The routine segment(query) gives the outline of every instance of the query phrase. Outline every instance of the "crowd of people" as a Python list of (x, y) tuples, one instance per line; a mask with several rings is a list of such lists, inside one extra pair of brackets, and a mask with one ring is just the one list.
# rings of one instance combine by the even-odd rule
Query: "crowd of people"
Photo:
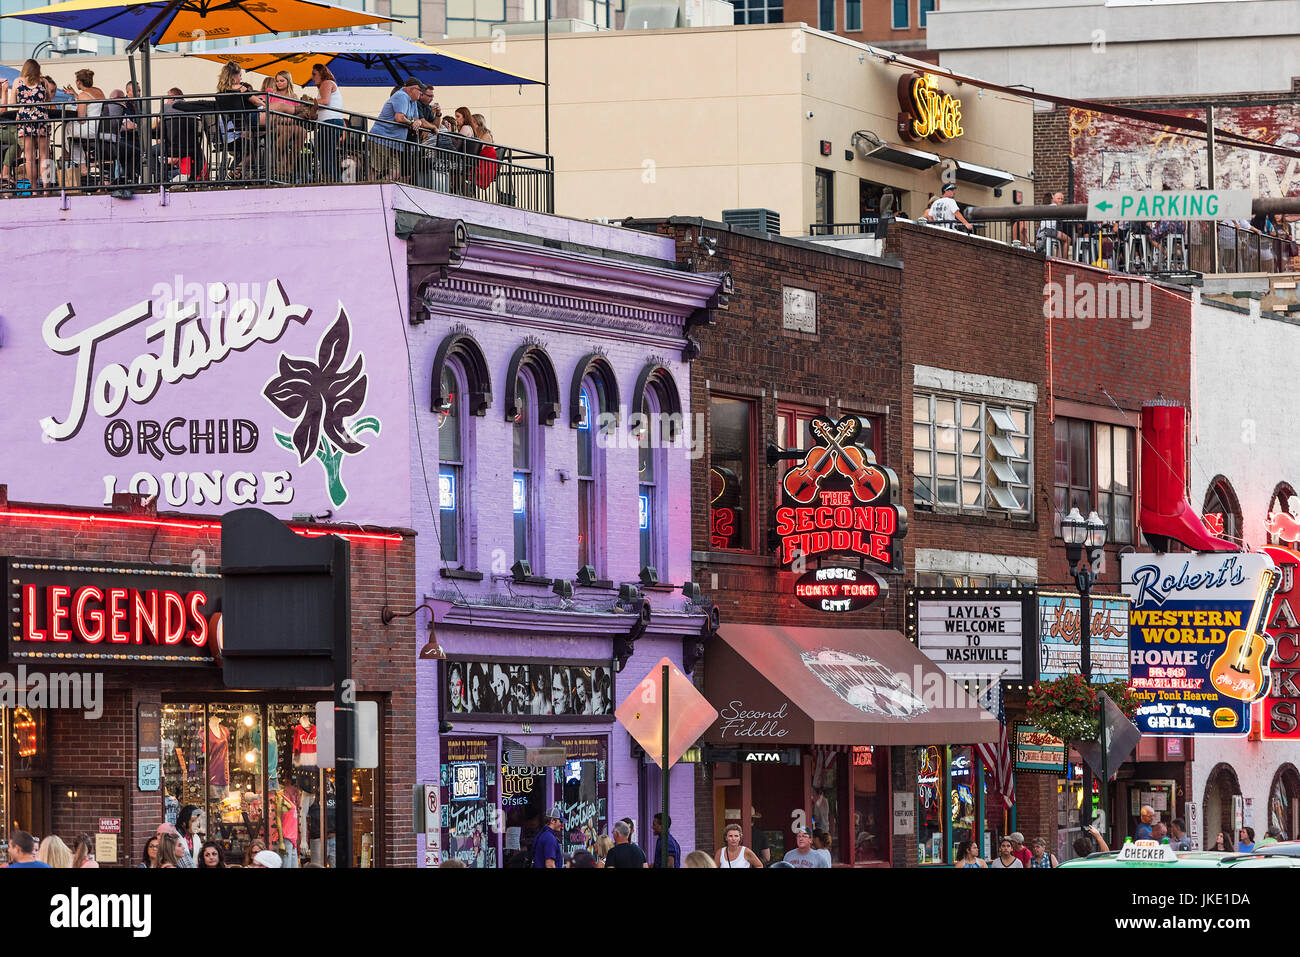
[(177, 86), (168, 90), (160, 106), (147, 110), (135, 82), (104, 92), (90, 69), (76, 70), (75, 83), (64, 87), (65, 102), (55, 102), (59, 87), (35, 59), (28, 59), (14, 81), (0, 80), (0, 192), (41, 190), (57, 186), (129, 186), (140, 182), (200, 180), (251, 181), (265, 176), (278, 183), (386, 181), (409, 183), (443, 191), (502, 200), (506, 191), (498, 182), (502, 160), (484, 115), (463, 106), (444, 116), (431, 86), (410, 76), (392, 91), (363, 141), (364, 119), (355, 113), (349, 126), (339, 85), (325, 62), (312, 65), (313, 94), (297, 89), (287, 70), (266, 77), (256, 90), (235, 62), (224, 63), (217, 78), (215, 95), (188, 97)]

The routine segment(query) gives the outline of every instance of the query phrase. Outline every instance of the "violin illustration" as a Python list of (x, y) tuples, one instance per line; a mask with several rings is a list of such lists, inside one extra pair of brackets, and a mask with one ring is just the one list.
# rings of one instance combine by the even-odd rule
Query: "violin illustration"
[[(836, 432), (834, 449), (819, 444), (810, 450), (803, 463), (787, 472), (783, 480), (783, 485), (790, 498), (804, 504), (811, 502), (816, 498), (822, 479), (832, 471), (839, 456), (843, 454), (843, 450), (838, 443), (851, 437), (858, 427), (857, 421), (850, 418), (840, 422)], [(814, 422), (813, 427), (824, 440), (822, 423)]]
[(887, 485), (887, 478), (868, 458), (869, 454), (855, 444), (844, 448), (838, 435), (832, 436), (822, 422), (813, 421), (812, 428), (838, 456), (837, 463), (840, 472), (852, 481), (854, 495), (862, 502), (872, 501), (884, 491)]
[(1270, 569), (1264, 573), (1257, 598), (1245, 627), (1229, 633), (1225, 650), (1211, 666), (1210, 675), (1213, 688), (1223, 695), (1240, 701), (1252, 701), (1264, 696), (1268, 691), (1269, 673), (1262, 663), (1271, 655), (1272, 638), (1257, 631), (1260, 619), (1269, 605), (1279, 575)]

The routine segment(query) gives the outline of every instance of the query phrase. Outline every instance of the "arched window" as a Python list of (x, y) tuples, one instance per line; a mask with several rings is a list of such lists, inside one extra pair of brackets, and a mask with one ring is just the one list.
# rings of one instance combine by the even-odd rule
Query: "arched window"
[(1218, 763), (1211, 771), (1207, 778), (1203, 802), (1204, 814), (1204, 837), (1203, 848), (1207, 850), (1214, 849), (1217, 836), (1222, 832), (1225, 837), (1225, 848), (1230, 851), (1236, 848), (1237, 832), (1234, 826), (1234, 797), (1242, 795), (1235, 770), (1228, 763)]
[(465, 373), (458, 360), (450, 359), (442, 366), (439, 384), (442, 405), (439, 409), (438, 452), (439, 461), (438, 530), (442, 561), (450, 563), (461, 563), (464, 559), (465, 504), (467, 500), (464, 484), (468, 420), (464, 407)]
[(1242, 515), (1239, 500), (1229, 481), (1223, 475), (1215, 476), (1208, 489), (1202, 514), (1207, 528), (1215, 535), (1239, 543), (1243, 543)]
[(667, 460), (666, 450), (672, 443), (680, 426), (681, 407), (675, 383), (667, 369), (653, 363), (646, 366), (637, 380), (638, 415), (631, 428), (638, 443), (638, 509), (640, 554), (640, 568), (654, 568), (660, 580), (668, 580), (666, 507), (669, 500)]
[(604, 574), (603, 498), (601, 494), (604, 475), (604, 447), (597, 434), (601, 426), (601, 415), (607, 408), (608, 402), (603, 381), (593, 375), (583, 380), (579, 393), (577, 455), (578, 503), (578, 567), (592, 565), (598, 576)]
[(1269, 794), (1268, 813), (1268, 827), (1280, 829), (1282, 836), (1277, 840), (1295, 840), (1300, 834), (1300, 774), (1295, 765), (1288, 762), (1280, 766), (1275, 774)]
[(540, 575), (543, 550), (540, 543), (541, 529), (537, 504), (540, 493), (538, 482), (542, 472), (544, 434), (536, 411), (539, 400), (539, 388), (531, 370), (522, 369), (516, 378), (513, 405), (516, 416), (513, 422), (513, 464), (512, 500), (514, 539), (514, 559), (528, 561), (536, 573)]

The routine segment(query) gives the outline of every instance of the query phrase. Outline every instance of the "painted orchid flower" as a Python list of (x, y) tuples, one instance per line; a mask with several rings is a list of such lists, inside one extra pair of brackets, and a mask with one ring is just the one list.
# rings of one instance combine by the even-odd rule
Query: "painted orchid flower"
[(264, 395), (282, 414), (298, 423), (292, 435), (292, 442), (300, 463), (304, 464), (317, 453), (323, 432), (328, 441), (344, 452), (356, 454), (366, 447), (345, 424), (346, 419), (359, 413), (365, 400), (369, 378), (363, 373), (364, 359), (360, 354), (347, 369), (341, 369), (350, 346), (350, 323), (345, 310), (341, 306), (336, 321), (319, 341), (316, 361), (281, 354), (278, 374), (264, 387)]

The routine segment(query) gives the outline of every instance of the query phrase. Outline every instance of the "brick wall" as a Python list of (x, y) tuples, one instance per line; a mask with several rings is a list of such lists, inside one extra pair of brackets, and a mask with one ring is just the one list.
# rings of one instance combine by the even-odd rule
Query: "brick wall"
[[(119, 839), (119, 863), (134, 863), (163, 816), (163, 793), (137, 790), (135, 712), (140, 703), (182, 700), (191, 693), (197, 699), (224, 690), (219, 670), (113, 666), (103, 669), (104, 711), (99, 720), (86, 720), (80, 711), (46, 711), (49, 727), (50, 830), (68, 841), (79, 831), (96, 832), (100, 817), (123, 817), (123, 829)], [(414, 866), (414, 844), (410, 832), (410, 792), (415, 780), (415, 696), (411, 678), (416, 638), (411, 618), (384, 627), (379, 616), (385, 604), (402, 611), (414, 606), (414, 539), (408, 536), (400, 543), (352, 542), (352, 614), (353, 672), (359, 695), (376, 694), (381, 700), (383, 755), (383, 830), (375, 839), (383, 846), (387, 866)], [(210, 569), (220, 565), (220, 534), (183, 529), (124, 526), (27, 518), (5, 508), (4, 486), (0, 484), (0, 555), (191, 565), (199, 548)], [(302, 700), (303, 695), (286, 695), (286, 701)], [(307, 692), (313, 699), (329, 692)], [(13, 502), (10, 507), (19, 511), (27, 507)]]

